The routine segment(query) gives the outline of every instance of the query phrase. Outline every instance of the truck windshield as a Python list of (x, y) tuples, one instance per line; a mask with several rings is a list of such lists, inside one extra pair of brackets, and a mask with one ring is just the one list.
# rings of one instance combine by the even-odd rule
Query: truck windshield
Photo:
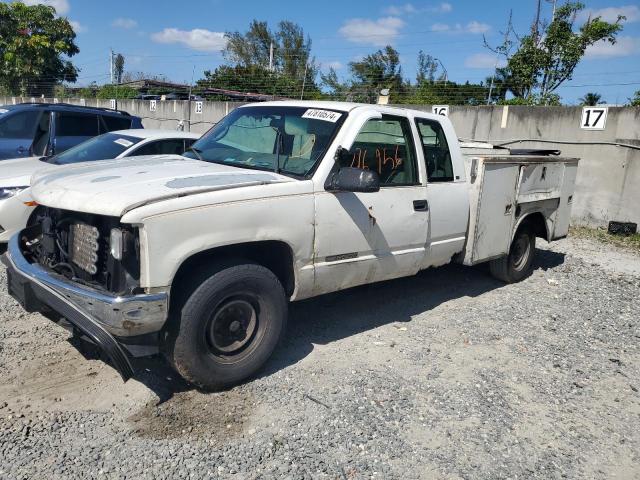
[(185, 152), (185, 156), (205, 161), (261, 170), (277, 170), (284, 174), (305, 177), (312, 173), (317, 162), (321, 159), (337, 131), (346, 117), (346, 112), (302, 107), (254, 106), (238, 108), (233, 111), (192, 146), (193, 151)]
[(49, 163), (61, 165), (90, 161), (110, 159), (114, 159), (128, 149), (143, 140), (132, 136), (108, 133), (92, 138), (75, 146), (61, 153), (45, 160)]

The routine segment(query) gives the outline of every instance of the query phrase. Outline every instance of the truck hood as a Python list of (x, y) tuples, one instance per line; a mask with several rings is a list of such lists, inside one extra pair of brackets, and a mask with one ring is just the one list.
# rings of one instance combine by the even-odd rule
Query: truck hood
[(291, 178), (270, 172), (253, 170), (206, 162), (175, 155), (154, 155), (86, 163), (61, 167), (54, 172), (34, 175), (32, 179), (32, 195), (37, 202), (50, 207), (119, 217), (128, 211), (143, 205), (199, 193), (258, 185), (293, 181)]
[(38, 159), (41, 157), (31, 157), (29, 158), (23, 158), (8, 160), (4, 160), (0, 161), (0, 187), (6, 187), (29, 186), (31, 177), (36, 171), (45, 170), (53, 166)]

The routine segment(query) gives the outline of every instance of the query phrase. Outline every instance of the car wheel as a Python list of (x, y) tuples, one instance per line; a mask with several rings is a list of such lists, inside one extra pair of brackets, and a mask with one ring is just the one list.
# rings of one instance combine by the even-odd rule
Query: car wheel
[(511, 244), (508, 255), (490, 262), (490, 269), (491, 273), (494, 277), (507, 283), (514, 283), (522, 280), (531, 274), (535, 250), (535, 234), (528, 224), (523, 224), (518, 229)]
[(243, 263), (221, 267), (197, 286), (184, 302), (179, 312), (179, 317), (169, 332), (167, 354), (169, 361), (184, 379), (203, 389), (214, 390), (230, 387), (254, 375), (265, 363), (277, 345), (285, 329), (287, 317), (287, 303), (283, 287), (277, 277), (268, 268), (252, 263)]

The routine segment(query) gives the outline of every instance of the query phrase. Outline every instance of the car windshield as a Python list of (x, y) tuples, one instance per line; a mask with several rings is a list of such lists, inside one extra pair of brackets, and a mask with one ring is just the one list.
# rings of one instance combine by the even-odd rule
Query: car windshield
[(312, 173), (316, 164), (322, 157), (347, 114), (339, 111), (299, 107), (263, 106), (237, 108), (192, 146), (192, 150), (185, 153), (187, 157), (244, 168), (279, 171), (284, 174), (305, 177)]
[(47, 159), (47, 162), (60, 165), (108, 159), (114, 159), (132, 146), (140, 142), (142, 139), (131, 136), (112, 133), (106, 133), (83, 142), (59, 154)]

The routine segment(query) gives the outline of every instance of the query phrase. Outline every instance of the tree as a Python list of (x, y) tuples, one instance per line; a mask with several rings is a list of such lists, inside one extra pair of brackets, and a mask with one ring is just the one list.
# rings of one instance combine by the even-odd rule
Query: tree
[(405, 91), (405, 85), (402, 76), (402, 69), (400, 63), (399, 54), (392, 46), (388, 45), (386, 47), (366, 56), (361, 61), (354, 61), (349, 63), (349, 69), (353, 79), (350, 89), (352, 100), (366, 102), (375, 102), (379, 95), (381, 89), (390, 89), (392, 102), (398, 99)]
[(584, 106), (595, 106), (601, 103), (605, 102), (601, 101), (602, 97), (600, 94), (592, 92), (587, 92), (583, 97), (579, 99), (580, 104)]
[(125, 86), (113, 85), (102, 85), (95, 93), (95, 97), (99, 99), (131, 99), (136, 97), (140, 92), (136, 89), (129, 87)]
[(635, 92), (633, 97), (628, 99), (629, 101), (629, 105), (632, 106), (640, 106), (640, 90), (639, 90)]
[[(319, 69), (311, 53), (311, 41), (300, 26), (290, 21), (280, 21), (276, 32), (271, 31), (267, 23), (253, 20), (247, 32), (229, 32), (225, 34), (227, 42), (223, 55), (228, 64), (213, 71), (207, 71), (201, 85), (209, 82), (212, 87), (215, 83), (219, 88), (235, 89), (230, 85), (240, 83), (246, 87), (242, 91), (297, 97), (303, 94), (303, 90), (313, 96), (317, 90), (316, 79)], [(255, 83), (248, 85), (246, 79), (234, 79), (227, 77), (232, 70), (246, 73)]]
[(62, 82), (73, 82), (77, 80), (78, 70), (68, 58), (80, 52), (75, 42), (76, 35), (69, 21), (65, 18), (57, 17), (54, 7), (43, 5), (28, 6), (22, 3), (0, 3), (0, 86), (13, 93), (19, 93), (24, 96), (50, 95), (54, 87)]
[(125, 59), (123, 55), (119, 53), (115, 56), (114, 66), (116, 81), (119, 85), (122, 81), (124, 71)]
[(555, 92), (560, 85), (571, 78), (576, 67), (584, 55), (587, 47), (601, 41), (615, 44), (617, 34), (621, 31), (623, 16), (619, 16), (615, 23), (606, 22), (599, 17), (589, 18), (578, 30), (573, 31), (578, 13), (584, 9), (584, 4), (577, 2), (568, 2), (557, 8), (551, 21), (547, 22), (540, 18), (539, 9), (529, 34), (518, 38), (519, 42), (516, 52), (510, 56), (512, 42), (507, 39), (504, 44), (492, 50), (507, 56), (507, 64), (503, 71), (509, 89), (515, 96), (536, 104), (549, 104), (559, 98)]
[(421, 49), (418, 54), (417, 65), (417, 70), (416, 81), (418, 85), (419, 85), (425, 82), (433, 83), (435, 79), (435, 75), (437, 71), (438, 67), (438, 63), (436, 59), (430, 55), (425, 54)]

